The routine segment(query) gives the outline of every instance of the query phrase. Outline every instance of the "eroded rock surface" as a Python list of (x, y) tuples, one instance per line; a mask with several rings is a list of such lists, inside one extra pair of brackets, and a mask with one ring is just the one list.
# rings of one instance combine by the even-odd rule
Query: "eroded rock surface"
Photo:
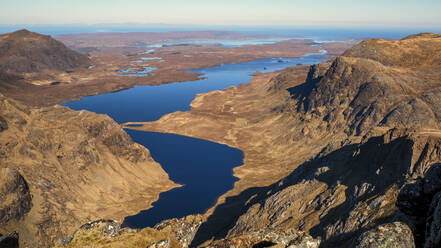
[(357, 241), (356, 248), (393, 248), (397, 247), (404, 248), (415, 248), (415, 243), (413, 237), (412, 231), (406, 224), (399, 222), (394, 222), (381, 225), (375, 228), (364, 233), (359, 237)]
[(320, 244), (320, 239), (314, 239), (310, 236), (303, 232), (292, 229), (285, 229), (285, 230), (269, 228), (265, 228), (257, 231), (252, 232), (248, 232), (245, 234), (237, 236), (230, 236), (226, 238), (212, 243), (207, 247), (232, 248), (259, 248), (263, 247), (286, 248), (318, 248)]
[(89, 245), (95, 245), (99, 247), (102, 244), (106, 244), (110, 247), (129, 247), (174, 248), (187, 248), (203, 220), (201, 215), (192, 215), (179, 219), (174, 219), (166, 220), (158, 224), (153, 228), (146, 228), (141, 230), (126, 228), (121, 228), (118, 222), (109, 220), (105, 221), (101, 220), (88, 223), (82, 226), (78, 229), (60, 245), (67, 248), (81, 247)]

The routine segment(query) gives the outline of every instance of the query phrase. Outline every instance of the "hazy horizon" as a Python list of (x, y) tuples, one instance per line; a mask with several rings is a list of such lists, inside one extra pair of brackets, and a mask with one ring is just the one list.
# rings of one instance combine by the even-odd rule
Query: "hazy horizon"
[(181, 31), (230, 31), (254, 35), (270, 35), (280, 37), (303, 37), (322, 40), (330, 40), (350, 38), (375, 38), (398, 39), (412, 34), (424, 32), (430, 32), (441, 33), (441, 27), (340, 27), (318, 26), (293, 26), (289, 27), (271, 26), (247, 26), (199, 25), (167, 24), (150, 24), (128, 23), (122, 23), (118, 24), (104, 24), (82, 25), (74, 24), (58, 25), (54, 24), (50, 25), (37, 24), (19, 25), (5, 25), (0, 24), (0, 33), (6, 33), (15, 31), (21, 29), (27, 29), (31, 31), (48, 35), (59, 35), (88, 33), (119, 32), (123, 33), (130, 32), (158, 32)]
[(185, 25), (244, 26), (260, 26), (297, 27), (302, 26), (313, 27), (322, 26), (343, 28), (358, 27), (404, 27), (408, 28), (427, 27), (441, 27), (441, 2), (434, 0), (422, 0), (417, 2), (412, 0), (390, 1), (374, 0), (367, 2), (358, 2), (347, 0), (337, 0), (333, 1), (319, 0), (311, 2), (292, 0), (276, 0), (272, 1), (252, 0), (226, 0), (218, 2), (195, 0), (180, 1), (176, 0), (149, 1), (133, 0), (122, 1), (118, 0), (96, 0), (92, 1), (80, 0), (68, 0), (64, 1), (48, 0), (17, 0), (3, 3), (0, 12), (0, 25), (114, 25), (115, 23), (141, 25), (152, 24)]

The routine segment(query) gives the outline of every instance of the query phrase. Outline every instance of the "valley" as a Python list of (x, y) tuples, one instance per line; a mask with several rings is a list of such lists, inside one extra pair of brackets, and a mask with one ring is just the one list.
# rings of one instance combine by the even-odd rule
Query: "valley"
[(0, 36), (0, 50), (29, 35), (32, 46), (16, 45), (24, 51), (40, 51), (34, 45), (54, 47), (51, 58), (63, 57), (68, 63), (54, 63), (39, 52), (20, 52), (16, 60), (0, 59), (1, 102), (0, 135), (1, 148), (0, 187), (0, 233), (19, 232), (20, 246), (109, 247), (227, 247), (381, 247), (385, 244), (400, 247), (438, 247), (439, 243), (440, 144), (441, 35), (433, 33), (422, 33), (395, 40), (372, 39), (363, 41), (352, 39), (319, 44), (309, 39), (244, 35), (228, 32), (209, 32), (154, 34), (79, 34), (59, 37), (69, 48), (50, 38), (26, 31)]

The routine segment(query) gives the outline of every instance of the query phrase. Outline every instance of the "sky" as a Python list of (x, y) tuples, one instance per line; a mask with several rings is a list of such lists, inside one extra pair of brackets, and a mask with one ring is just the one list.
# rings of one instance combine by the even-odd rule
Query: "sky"
[(155, 1), (147, 0), (0, 0), (0, 25), (51, 24), (55, 25), (68, 24), (89, 24), (141, 23), (146, 24), (155, 23), (209, 25), (266, 26), (293, 26), (372, 27), (441, 27), (441, 0), (320, 0), (217, 0), (159, 0)]

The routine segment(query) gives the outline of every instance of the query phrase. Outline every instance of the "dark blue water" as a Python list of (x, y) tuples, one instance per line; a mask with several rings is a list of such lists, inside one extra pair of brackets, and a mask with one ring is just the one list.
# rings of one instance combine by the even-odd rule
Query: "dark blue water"
[[(138, 143), (143, 145), (149, 149), (153, 158), (160, 163), (172, 180), (185, 186), (161, 194), (158, 201), (154, 203), (153, 207), (134, 216), (127, 217), (123, 224), (130, 227), (137, 228), (152, 226), (165, 219), (182, 217), (191, 214), (202, 213), (215, 204), (217, 198), (232, 188), (236, 179), (232, 174), (232, 168), (243, 164), (243, 155), (240, 150), (209, 141), (172, 134), (168, 134), (127, 130), (128, 134)], [(210, 68), (192, 70), (192, 72), (200, 73), (204, 79), (197, 81), (169, 84), (157, 86), (139, 86), (127, 90), (106, 94), (86, 97), (82, 100), (68, 102), (64, 104), (75, 110), (87, 109), (94, 112), (107, 114), (119, 123), (130, 122), (155, 121), (165, 114), (177, 111), (185, 111), (190, 109), (189, 105), (194, 98), (196, 94), (222, 89), (240, 84), (249, 82), (252, 78), (251, 74), (257, 71), (269, 72), (300, 64), (312, 64), (320, 62), (325, 59), (317, 59), (324, 54), (306, 55), (302, 58), (275, 58), (242, 63), (228, 64)]]
[(309, 55), (302, 58), (282, 58), (283, 62), (279, 62), (279, 58), (260, 60), (244, 63), (227, 64), (215, 67), (193, 70), (191, 72), (201, 73), (206, 79), (195, 81), (168, 84), (157, 86), (137, 86), (133, 88), (122, 91), (106, 94), (85, 97), (82, 100), (66, 102), (64, 105), (76, 110), (89, 110), (98, 113), (106, 114), (113, 118), (117, 123), (132, 122), (154, 121), (158, 119), (163, 115), (177, 111), (186, 111), (190, 109), (189, 105), (194, 98), (196, 94), (217, 90), (249, 82), (252, 78), (251, 74), (257, 71), (269, 72), (300, 64), (310, 65), (324, 60), (317, 59), (317, 55)]
[(135, 142), (142, 144), (149, 149), (153, 158), (163, 166), (164, 170), (168, 172), (171, 179), (180, 184), (184, 184), (184, 187), (177, 188), (160, 194), (159, 200), (153, 204), (153, 208), (141, 212), (137, 215), (126, 217), (123, 224), (132, 228), (141, 228), (154, 225), (163, 220), (178, 217), (182, 217), (191, 214), (198, 213), (202, 213), (216, 202), (217, 198), (232, 188), (234, 183), (237, 179), (232, 176), (232, 169), (237, 166), (241, 165), (243, 160), (243, 154), (241, 150), (233, 148), (220, 144), (204, 140), (187, 137), (173, 134), (168, 134), (127, 130), (128, 134), (133, 138)]

